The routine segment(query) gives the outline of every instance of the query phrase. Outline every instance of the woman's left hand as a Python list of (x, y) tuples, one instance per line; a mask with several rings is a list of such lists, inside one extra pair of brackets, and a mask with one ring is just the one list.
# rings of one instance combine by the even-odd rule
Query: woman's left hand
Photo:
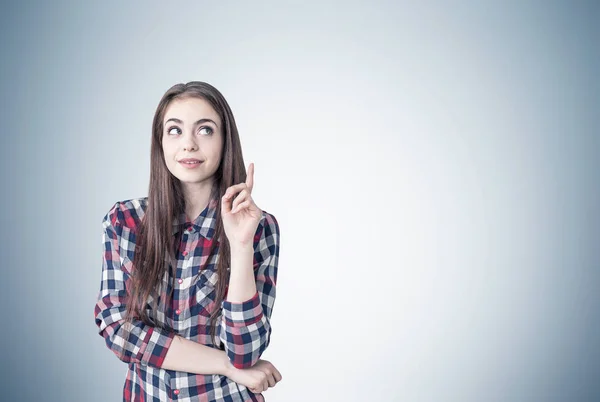
[[(225, 233), (229, 241), (232, 248), (237, 246), (246, 247), (253, 247), (253, 238), (256, 231), (262, 215), (262, 210), (256, 206), (251, 196), (253, 185), (254, 164), (250, 163), (247, 174), (246, 182), (234, 185), (228, 188), (221, 200), (221, 211), (224, 228)], [(238, 194), (236, 198), (232, 201), (234, 194)]]

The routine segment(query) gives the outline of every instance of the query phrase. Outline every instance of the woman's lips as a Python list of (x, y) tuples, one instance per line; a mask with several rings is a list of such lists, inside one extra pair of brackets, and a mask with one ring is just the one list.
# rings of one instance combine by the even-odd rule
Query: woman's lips
[(197, 167), (201, 165), (202, 162), (191, 163), (183, 162), (179, 162), (179, 164), (188, 169), (192, 169)]

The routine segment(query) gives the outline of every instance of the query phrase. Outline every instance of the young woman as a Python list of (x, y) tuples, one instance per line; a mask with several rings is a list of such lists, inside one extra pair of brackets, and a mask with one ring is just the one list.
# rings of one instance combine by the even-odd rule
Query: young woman
[(260, 209), (253, 201), (254, 165), (250, 164), (246, 173), (237, 129), (231, 109), (221, 93), (211, 85), (201, 82), (174, 85), (164, 94), (155, 113), (152, 127), (150, 183), (148, 196), (116, 202), (104, 217), (102, 224), (104, 249), (101, 286), (95, 310), (95, 321), (108, 346), (128, 367), (123, 392), (123, 401), (265, 401), (261, 393), (281, 380), (281, 374), (271, 363), (260, 358), (270, 341), (271, 330), (270, 319), (275, 299), (279, 251), (279, 225), (273, 215)]

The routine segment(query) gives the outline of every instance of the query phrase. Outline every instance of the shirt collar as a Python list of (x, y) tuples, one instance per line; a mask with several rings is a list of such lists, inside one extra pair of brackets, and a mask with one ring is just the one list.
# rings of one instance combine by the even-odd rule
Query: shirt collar
[(191, 226), (191, 233), (199, 232), (201, 236), (205, 237), (207, 239), (212, 239), (215, 232), (216, 221), (217, 199), (211, 199), (203, 211), (192, 221), (188, 220), (185, 212), (180, 213), (173, 221), (173, 229), (172, 234), (174, 235), (183, 230), (188, 230)]

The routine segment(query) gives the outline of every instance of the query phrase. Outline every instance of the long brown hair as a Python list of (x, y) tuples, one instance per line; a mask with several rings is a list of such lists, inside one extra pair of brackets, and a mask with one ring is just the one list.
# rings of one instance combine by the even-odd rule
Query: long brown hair
[[(151, 168), (147, 207), (144, 216), (136, 234), (136, 246), (127, 305), (126, 318), (130, 321), (135, 317), (149, 325), (158, 326), (157, 315), (160, 286), (167, 269), (171, 266), (173, 282), (177, 265), (175, 258), (172, 230), (173, 220), (185, 211), (185, 201), (180, 181), (170, 173), (166, 166), (162, 145), (164, 116), (169, 103), (174, 100), (196, 97), (206, 100), (219, 115), (222, 123), (223, 150), (219, 166), (214, 176), (214, 182), (210, 199), (217, 199), (215, 232), (209, 256), (218, 244), (218, 261), (216, 269), (217, 277), (215, 307), (210, 318), (210, 334), (215, 344), (215, 323), (220, 314), (220, 306), (229, 280), (230, 250), (229, 242), (224, 232), (221, 217), (221, 199), (228, 187), (246, 181), (246, 173), (239, 136), (233, 114), (223, 95), (213, 86), (205, 82), (193, 81), (185, 84), (179, 83), (167, 90), (157, 106), (152, 125)], [(150, 295), (153, 300), (149, 315), (145, 307)], [(173, 284), (168, 300), (172, 297)]]

